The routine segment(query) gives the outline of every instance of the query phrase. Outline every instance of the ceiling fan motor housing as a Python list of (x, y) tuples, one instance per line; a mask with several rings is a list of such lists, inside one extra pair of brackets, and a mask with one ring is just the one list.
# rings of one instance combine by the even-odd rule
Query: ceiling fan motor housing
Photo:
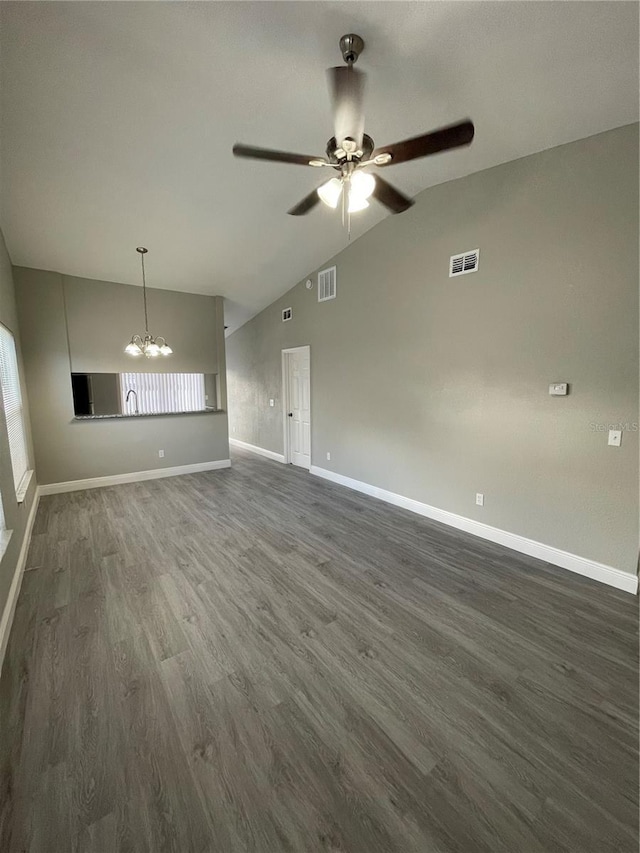
[[(332, 137), (327, 144), (326, 151), (327, 159), (332, 163), (341, 164), (347, 160), (346, 153), (338, 147), (336, 138)], [(368, 160), (374, 149), (374, 142), (372, 138), (366, 134), (364, 134), (361, 148), (362, 154), (356, 158), (354, 157), (355, 160)], [(340, 156), (336, 153), (340, 151)]]

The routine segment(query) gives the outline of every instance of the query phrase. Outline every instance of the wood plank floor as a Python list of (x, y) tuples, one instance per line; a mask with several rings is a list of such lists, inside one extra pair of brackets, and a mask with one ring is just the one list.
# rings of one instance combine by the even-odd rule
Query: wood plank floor
[(233, 469), (46, 497), (41, 502), (0, 686), (1, 850), (13, 853), (209, 852), (304, 853), (638, 853), (638, 618), (637, 599), (267, 460), (237, 453)]

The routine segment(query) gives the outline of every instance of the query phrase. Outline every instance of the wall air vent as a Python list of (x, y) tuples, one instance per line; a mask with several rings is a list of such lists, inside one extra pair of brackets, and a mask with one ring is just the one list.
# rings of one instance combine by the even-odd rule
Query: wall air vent
[(292, 308), (290, 307), (282, 310), (282, 321), (284, 322), (288, 321), (292, 319)]
[(323, 270), (318, 273), (318, 301), (320, 302), (330, 300), (336, 298), (336, 266)]
[(477, 271), (479, 263), (479, 249), (475, 249), (459, 254), (454, 255), (450, 257), (449, 277), (461, 275)]

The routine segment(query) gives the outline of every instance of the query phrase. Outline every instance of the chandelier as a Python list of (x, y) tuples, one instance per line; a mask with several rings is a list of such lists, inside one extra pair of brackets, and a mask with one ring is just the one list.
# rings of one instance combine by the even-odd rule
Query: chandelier
[(143, 355), (148, 358), (154, 358), (160, 356), (168, 356), (172, 354), (173, 350), (168, 345), (164, 337), (160, 336), (155, 337), (149, 333), (148, 324), (146, 286), (144, 255), (149, 251), (143, 247), (137, 247), (136, 251), (140, 253), (141, 259), (143, 291), (144, 312), (145, 322), (145, 332), (144, 336), (134, 334), (124, 350), (127, 354), (135, 357)]

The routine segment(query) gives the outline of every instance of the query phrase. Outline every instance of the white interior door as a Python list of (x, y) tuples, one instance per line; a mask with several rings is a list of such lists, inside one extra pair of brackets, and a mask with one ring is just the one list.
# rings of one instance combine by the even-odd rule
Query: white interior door
[(310, 469), (310, 347), (303, 347), (286, 353), (287, 365), (287, 388), (288, 410), (286, 414), (288, 437), (288, 461), (295, 465)]

